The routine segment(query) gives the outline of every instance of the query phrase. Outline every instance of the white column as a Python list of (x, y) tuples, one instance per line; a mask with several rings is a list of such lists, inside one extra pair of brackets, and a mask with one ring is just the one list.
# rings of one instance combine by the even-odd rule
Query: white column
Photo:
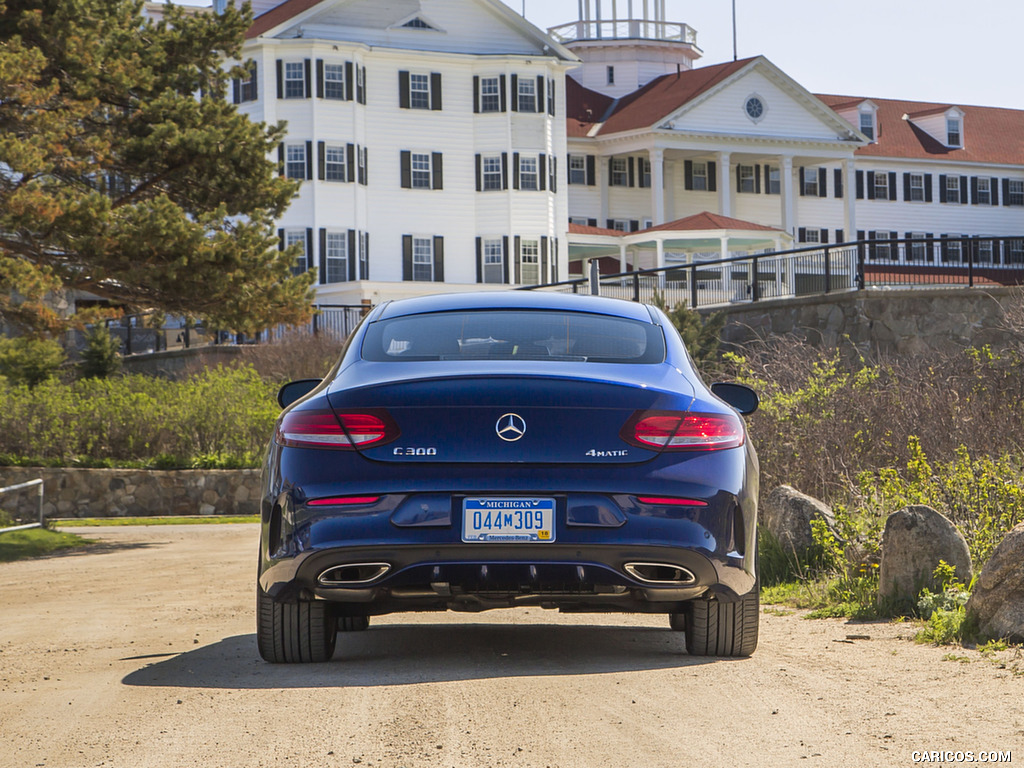
[(651, 167), (652, 216), (654, 225), (659, 225), (665, 223), (665, 201), (664, 178), (664, 149), (652, 148), (649, 152), (649, 156)]
[(598, 227), (606, 227), (609, 216), (609, 206), (610, 158), (606, 157), (599, 157), (597, 165), (598, 176), (597, 182), (600, 192), (600, 207), (601, 217), (598, 223)]
[(728, 246), (729, 240), (727, 236), (722, 236), (720, 239), (720, 259), (727, 259), (729, 256), (729, 248)]
[(794, 234), (793, 174), (793, 157), (783, 155), (780, 159), (780, 183), (782, 224), (781, 228), (790, 235)]
[(723, 216), (731, 216), (731, 183), (730, 153), (721, 151), (718, 155), (718, 194), (719, 214)]
[(846, 159), (844, 170), (844, 240), (851, 241), (856, 240), (856, 200), (855, 167), (854, 158)]
[(627, 271), (627, 262), (626, 258), (627, 251), (625, 243), (620, 243), (620, 251), (619, 255), (620, 267), (619, 272), (623, 273)]
[[(656, 241), (656, 267), (661, 268), (665, 266), (664, 241), (660, 236)], [(659, 288), (664, 290), (665, 282), (665, 273), (661, 271), (658, 275)]]
[(675, 195), (677, 167), (677, 163), (666, 159), (663, 164), (664, 172), (664, 200), (666, 221), (672, 221), (678, 218)]

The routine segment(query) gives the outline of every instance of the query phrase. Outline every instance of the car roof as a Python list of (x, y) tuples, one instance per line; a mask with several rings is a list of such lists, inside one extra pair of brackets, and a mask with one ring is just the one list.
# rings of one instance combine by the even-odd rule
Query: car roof
[(375, 320), (418, 314), (463, 310), (520, 309), (584, 312), (616, 316), (651, 323), (652, 318), (646, 305), (630, 301), (589, 295), (517, 290), (505, 290), (440, 294), (397, 300), (387, 303)]

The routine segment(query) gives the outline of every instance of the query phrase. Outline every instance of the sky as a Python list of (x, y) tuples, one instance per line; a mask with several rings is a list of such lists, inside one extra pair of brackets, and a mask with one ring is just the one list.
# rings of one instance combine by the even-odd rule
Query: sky
[[(1024, 109), (1024, 59), (1020, 32), (1024, 27), (1024, 0), (858, 0), (854, 3), (831, 0), (735, 0), (737, 19), (737, 51), (739, 59), (762, 54), (810, 92), (967, 105), (991, 106)], [(697, 31), (697, 44), (705, 53), (696, 66), (732, 61), (732, 0), (667, 0), (666, 20), (687, 23)], [(578, 0), (525, 0), (526, 18), (542, 29), (577, 20)], [(522, 12), (524, 0), (503, 0), (517, 12)], [(618, 0), (620, 9), (625, 9), (628, 0)], [(642, 8), (642, 0), (634, 0), (634, 8)]]

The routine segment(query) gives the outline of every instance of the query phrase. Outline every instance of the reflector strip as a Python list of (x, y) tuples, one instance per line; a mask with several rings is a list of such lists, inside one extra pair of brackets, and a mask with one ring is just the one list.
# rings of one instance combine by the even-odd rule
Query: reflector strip
[(332, 497), (309, 500), (307, 506), (330, 506), (353, 505), (366, 505), (376, 503), (381, 498), (378, 496), (351, 496), (347, 497)]
[(707, 502), (701, 500), (672, 497), (662, 497), (636, 496), (637, 500), (641, 503), (655, 505), (693, 506), (708, 506)]

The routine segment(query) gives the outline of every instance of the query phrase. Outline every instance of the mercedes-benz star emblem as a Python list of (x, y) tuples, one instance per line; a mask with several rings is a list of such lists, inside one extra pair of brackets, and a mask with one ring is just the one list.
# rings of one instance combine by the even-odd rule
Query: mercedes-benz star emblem
[(501, 416), (496, 423), (496, 434), (503, 440), (509, 442), (513, 442), (518, 440), (523, 437), (526, 431), (526, 422), (522, 417), (514, 413), (508, 413)]

